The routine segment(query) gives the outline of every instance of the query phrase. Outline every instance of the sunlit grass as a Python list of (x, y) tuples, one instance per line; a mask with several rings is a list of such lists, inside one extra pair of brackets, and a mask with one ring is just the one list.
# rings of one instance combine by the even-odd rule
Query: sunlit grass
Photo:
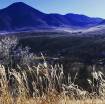
[[(7, 75), (6, 71), (7, 69), (2, 65), (0, 65), (0, 104), (105, 104), (105, 99), (104, 101), (105, 96), (103, 95), (105, 95), (103, 89), (104, 91), (104, 86), (105, 82), (103, 78), (102, 81), (101, 87), (99, 86), (103, 92), (104, 93), (100, 92), (100, 95), (95, 94), (94, 92), (90, 94), (90, 93), (79, 88), (77, 84), (76, 86), (73, 81), (72, 83), (69, 75), (68, 77), (68, 84), (64, 83), (65, 78), (62, 65), (56, 65), (54, 66), (47, 64), (46, 59), (45, 61), (44, 56), (42, 56), (43, 60), (44, 60), (43, 63), (39, 63), (38, 65), (29, 67), (31, 66), (22, 67), (18, 65), (17, 64), (17, 69), (14, 69), (8, 68), (8, 78)], [(93, 76), (93, 80), (96, 79), (101, 78), (103, 77), (100, 75), (104, 75), (100, 72), (101, 73), (96, 72), (94, 66), (93, 69), (92, 75), (95, 75)], [(90, 79), (90, 84), (93, 85), (91, 81)], [(75, 76), (76, 79), (77, 75), (77, 73)], [(30, 89), (30, 85), (32, 85), (31, 87)]]

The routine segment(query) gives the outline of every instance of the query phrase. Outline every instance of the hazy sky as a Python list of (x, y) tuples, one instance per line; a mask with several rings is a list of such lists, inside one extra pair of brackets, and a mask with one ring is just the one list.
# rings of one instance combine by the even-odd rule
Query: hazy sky
[(105, 18), (105, 0), (0, 0), (0, 8), (4, 8), (9, 5), (13, 3), (14, 2), (24, 2), (33, 7), (43, 12), (48, 13), (58, 13), (62, 14), (71, 13), (83, 14), (93, 17), (100, 17)]

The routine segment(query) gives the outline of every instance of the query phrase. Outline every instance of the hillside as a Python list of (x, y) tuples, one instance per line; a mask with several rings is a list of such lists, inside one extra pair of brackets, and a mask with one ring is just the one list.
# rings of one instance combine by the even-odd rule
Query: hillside
[(83, 15), (76, 14), (72, 14), (70, 13), (65, 15), (57, 14), (48, 14), (40, 12), (40, 11), (33, 8), (24, 3), (20, 2), (16, 2), (18, 3), (14, 3), (6, 8), (0, 10), (0, 29), (1, 31), (6, 30), (12, 31), (21, 30), (26, 30), (35, 29), (33, 30), (40, 28), (45, 29), (57, 27), (56, 28), (60, 27), (59, 28), (63, 27), (67, 28), (65, 27), (72, 28), (81, 28), (95, 26), (101, 23), (104, 23), (101, 21), (105, 21), (103, 19), (99, 18), (93, 18)]

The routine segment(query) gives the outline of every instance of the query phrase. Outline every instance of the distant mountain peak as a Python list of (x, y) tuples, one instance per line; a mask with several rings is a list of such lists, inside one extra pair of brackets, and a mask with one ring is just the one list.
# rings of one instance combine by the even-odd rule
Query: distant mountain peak
[(27, 3), (21, 2), (16, 2), (10, 5), (11, 6), (30, 6), (26, 4)]
[(12, 4), (7, 7), (7, 10), (9, 8), (13, 9), (18, 8), (18, 9), (27, 8), (31, 8), (32, 10), (32, 7), (23, 2), (16, 2)]
[(26, 29), (35, 28), (33, 29), (40, 28), (50, 28), (54, 27), (59, 28), (63, 27), (68, 28), (70, 27), (71, 28), (77, 27), (82, 28), (86, 27), (95, 26), (102, 22), (103, 20), (104, 19), (95, 18), (91, 18), (87, 16), (83, 15), (75, 14), (71, 13), (64, 15), (53, 13), (54, 14), (46, 14), (36, 9), (31, 7), (31, 6), (28, 5), (23, 2), (17, 2), (15, 3), (14, 3), (9, 6), (8, 7), (1, 10), (0, 11), (0, 30), (14, 30), (18, 29), (21, 30), (21, 28), (28, 28)]
[(12, 4), (19, 4), (26, 5), (26, 3), (22, 2), (16, 2)]
[(23, 13), (24, 14), (25, 13), (29, 14), (33, 12), (37, 14), (44, 14), (38, 10), (34, 8), (33, 8), (25, 3), (23, 2), (16, 2), (3, 9), (1, 9), (0, 13), (1, 11), (7, 13), (8, 13), (12, 12), (10, 13), (15, 13), (15, 14), (20, 12), (20, 14)]

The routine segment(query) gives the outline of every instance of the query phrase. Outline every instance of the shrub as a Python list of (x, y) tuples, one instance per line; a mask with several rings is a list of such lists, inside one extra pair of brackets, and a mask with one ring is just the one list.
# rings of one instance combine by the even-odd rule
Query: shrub
[(16, 66), (17, 64), (22, 65), (28, 65), (32, 63), (33, 63), (34, 58), (34, 54), (29, 52), (30, 50), (31, 49), (27, 47), (23, 48), (19, 46), (18, 45), (18, 39), (15, 37), (14, 36), (10, 37), (4, 36), (6, 37), (2, 37), (0, 41), (0, 64), (10, 67)]

